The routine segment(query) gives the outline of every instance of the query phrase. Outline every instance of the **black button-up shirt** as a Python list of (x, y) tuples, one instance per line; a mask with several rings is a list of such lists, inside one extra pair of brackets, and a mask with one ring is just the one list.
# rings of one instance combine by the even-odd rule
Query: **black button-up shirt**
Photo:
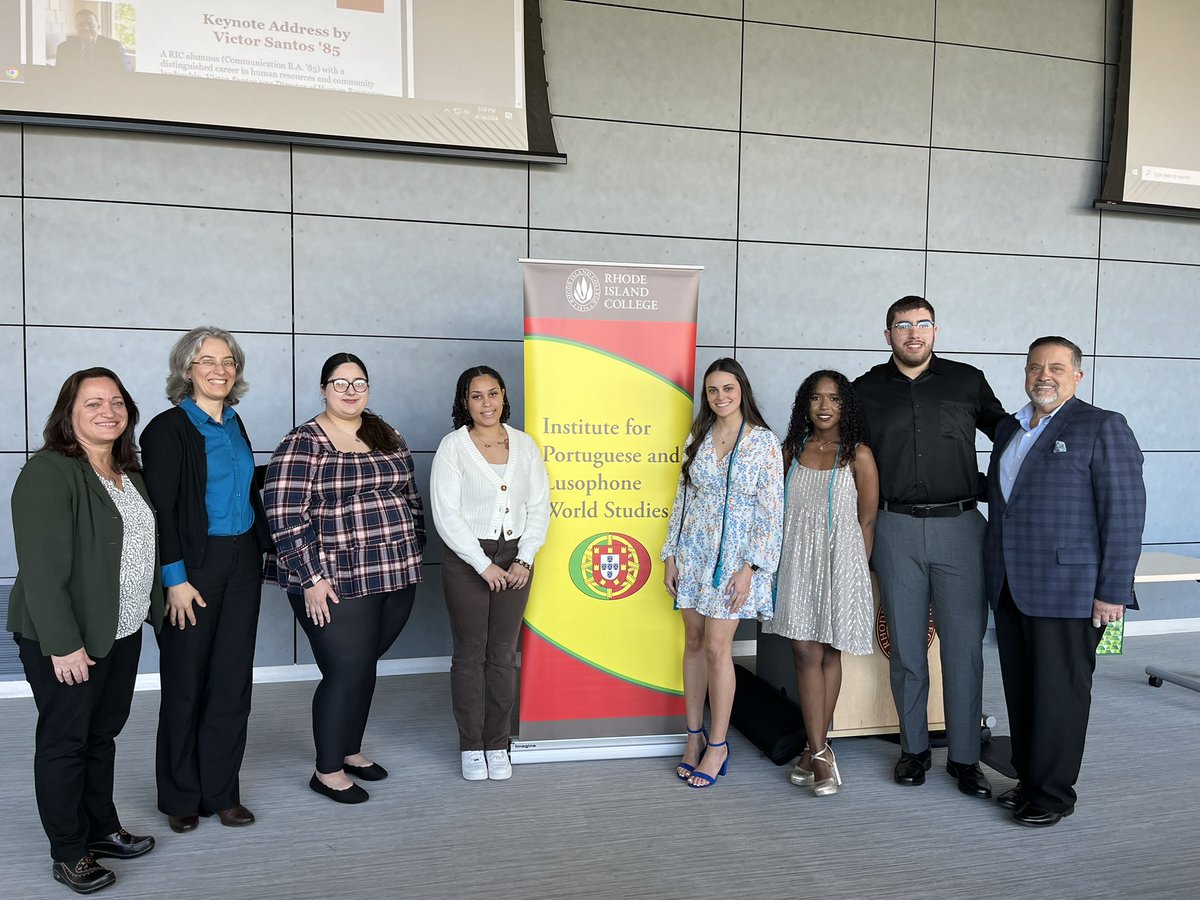
[(913, 380), (900, 371), (893, 356), (856, 379), (854, 385), (864, 411), (870, 436), (869, 442), (879, 470), (881, 500), (903, 504), (940, 504), (980, 497), (982, 484), (976, 456), (974, 433), (977, 428), (992, 440), (997, 423), (1007, 415), (980, 370), (970, 365), (941, 358), (934, 354), (928, 367)]

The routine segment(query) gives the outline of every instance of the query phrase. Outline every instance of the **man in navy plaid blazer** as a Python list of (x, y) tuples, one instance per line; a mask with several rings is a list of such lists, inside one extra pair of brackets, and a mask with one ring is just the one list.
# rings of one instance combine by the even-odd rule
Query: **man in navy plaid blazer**
[(1095, 407), (1074, 396), (1083, 374), (1081, 349), (1065, 338), (1054, 336), (1036, 339), (1030, 346), (1026, 367), (1026, 391), (1031, 403), (998, 425), (987, 479), (989, 512), (985, 543), (985, 568), (988, 596), (993, 612), (1019, 785), (997, 798), (1021, 825), (1051, 826), (1073, 812), (1089, 714), (1096, 649), (1107, 624), (1122, 618), (1125, 607), (1137, 608), (1132, 582), (1140, 553), (1146, 501), (1140, 447), (1122, 415)]

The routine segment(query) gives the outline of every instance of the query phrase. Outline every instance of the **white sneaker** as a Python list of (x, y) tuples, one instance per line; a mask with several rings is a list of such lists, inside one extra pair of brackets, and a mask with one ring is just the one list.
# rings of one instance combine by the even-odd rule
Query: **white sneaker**
[(490, 776), (483, 750), (461, 751), (461, 768), (463, 777), (468, 781), (485, 780)]
[(506, 780), (512, 777), (512, 769), (507, 750), (501, 750), (486, 751), (487, 777), (491, 780)]

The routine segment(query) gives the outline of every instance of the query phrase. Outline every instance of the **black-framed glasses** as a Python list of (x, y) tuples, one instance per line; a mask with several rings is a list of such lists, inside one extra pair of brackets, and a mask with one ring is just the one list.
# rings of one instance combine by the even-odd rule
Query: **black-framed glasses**
[(326, 385), (331, 386), (336, 393), (345, 393), (352, 388), (354, 393), (362, 393), (367, 391), (369, 386), (367, 379), (363, 378), (358, 378), (350, 380), (342, 378), (337, 378), (326, 382)]
[(935, 328), (935, 324), (932, 320), (924, 319), (915, 323), (904, 321), (897, 321), (890, 327), (894, 330), (898, 330), (902, 332), (907, 332), (915, 328), (920, 331), (927, 331)]

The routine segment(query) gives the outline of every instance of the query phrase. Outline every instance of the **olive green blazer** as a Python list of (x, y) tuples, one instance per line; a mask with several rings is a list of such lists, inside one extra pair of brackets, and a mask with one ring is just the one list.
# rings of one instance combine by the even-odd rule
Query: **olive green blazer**
[[(107, 657), (115, 640), (119, 609), (119, 571), (123, 537), (123, 522), (115, 504), (86, 459), (71, 458), (54, 451), (41, 451), (31, 457), (19, 474), (12, 494), (12, 514), (18, 573), (10, 597), (6, 629), (40, 644), (43, 655), (65, 656), (85, 646), (89, 657)], [(161, 627), (164, 608), (160, 569), (156, 563), (148, 619), (157, 632)], [(140, 473), (124, 473), (149, 505), (149, 498)]]

